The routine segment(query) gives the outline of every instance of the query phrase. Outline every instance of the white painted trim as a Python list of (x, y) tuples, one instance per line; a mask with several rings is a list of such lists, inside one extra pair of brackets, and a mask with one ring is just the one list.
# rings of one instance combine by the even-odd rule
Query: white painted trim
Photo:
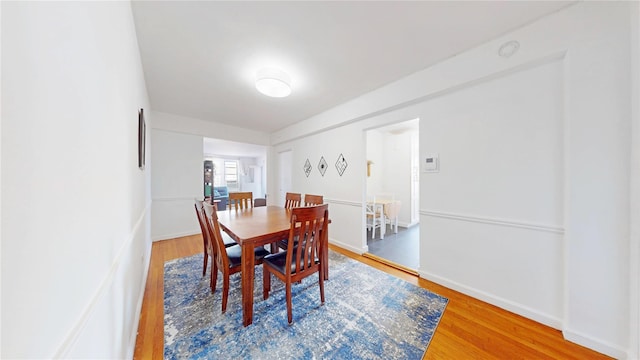
[(358, 248), (346, 243), (341, 242), (337, 240), (330, 238), (329, 239), (329, 243), (348, 250), (358, 254), (361, 255), (364, 253), (368, 252), (368, 246), (365, 245), (363, 248)]
[(325, 198), (325, 202), (329, 204), (335, 204), (352, 206), (357, 207), (363, 207), (363, 204), (360, 202), (346, 200), (338, 199), (333, 199)]
[(200, 197), (196, 196), (192, 196), (194, 197), (169, 197), (153, 198), (154, 203), (155, 202), (172, 202), (185, 201), (189, 201), (193, 202), (196, 198), (200, 199)]
[(463, 213), (453, 213), (431, 210), (426, 210), (420, 209), (420, 215), (434, 217), (471, 222), (480, 223), (503, 226), (527, 229), (554, 233), (563, 235), (565, 230), (561, 227), (552, 225), (538, 224), (523, 221), (507, 219), (486, 217), (482, 216), (462, 214)]
[(437, 275), (424, 271), (418, 270), (419, 276), (428, 280), (486, 302), (515, 313), (548, 326), (558, 329), (562, 329), (562, 320), (544, 313), (535, 310), (529, 307), (488, 293), (459, 283)]
[(188, 236), (200, 234), (202, 230), (198, 229), (197, 230), (181, 232), (177, 233), (170, 234), (158, 235), (152, 238), (153, 242), (171, 239)]
[(601, 353), (612, 357), (616, 359), (627, 359), (628, 355), (626, 351), (617, 347), (610, 343), (596, 339), (587, 335), (568, 329), (563, 329), (563, 337), (567, 340), (580, 345), (591, 349)]
[[(138, 219), (128, 237), (124, 242), (118, 251), (111, 265), (109, 270), (103, 280), (100, 284), (89, 302), (82, 311), (80, 316), (66, 335), (58, 348), (54, 353), (53, 359), (67, 358), (73, 346), (82, 332), (94, 312), (96, 307), (104, 297), (108, 289), (112, 285), (115, 274), (118, 270), (126, 250), (131, 248), (131, 245), (139, 228), (150, 211), (150, 207), (148, 205)], [(145, 293), (143, 287), (142, 295)]]

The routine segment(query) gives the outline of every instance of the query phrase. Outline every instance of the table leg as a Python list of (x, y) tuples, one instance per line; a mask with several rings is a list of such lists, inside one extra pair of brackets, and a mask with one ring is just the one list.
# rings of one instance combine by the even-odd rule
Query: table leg
[(242, 261), (241, 259), (242, 272), (241, 276), (242, 280), (242, 295), (243, 317), (243, 324), (245, 327), (252, 324), (253, 304), (254, 268), (254, 262), (255, 258), (254, 251), (254, 244), (248, 244), (243, 246), (242, 247)]

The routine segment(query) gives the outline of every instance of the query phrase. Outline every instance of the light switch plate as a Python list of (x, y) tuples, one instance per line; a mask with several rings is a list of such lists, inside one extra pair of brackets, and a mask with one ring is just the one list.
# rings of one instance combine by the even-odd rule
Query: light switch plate
[(430, 173), (439, 172), (439, 156), (436, 152), (431, 154), (427, 154), (423, 160), (422, 169), (423, 167), (423, 172)]

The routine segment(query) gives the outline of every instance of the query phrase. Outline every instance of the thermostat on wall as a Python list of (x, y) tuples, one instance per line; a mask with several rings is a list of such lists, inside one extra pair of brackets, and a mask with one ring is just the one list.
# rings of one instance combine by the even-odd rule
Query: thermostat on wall
[(439, 172), (439, 158), (438, 154), (427, 154), (424, 160), (423, 165), (423, 172)]

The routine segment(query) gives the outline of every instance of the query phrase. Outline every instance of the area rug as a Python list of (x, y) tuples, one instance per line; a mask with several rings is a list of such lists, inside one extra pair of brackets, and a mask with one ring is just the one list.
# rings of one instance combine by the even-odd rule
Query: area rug
[(208, 275), (202, 278), (202, 254), (166, 262), (164, 270), (164, 354), (166, 359), (421, 359), (425, 352), (447, 305), (448, 299), (330, 250), (330, 279), (325, 282), (325, 304), (321, 306), (317, 275), (310, 276), (292, 287), (293, 325), (288, 325), (284, 284), (273, 276), (269, 300), (262, 300), (262, 266), (255, 267), (254, 307), (253, 324), (245, 328), (242, 324), (240, 273), (231, 275), (229, 296), (226, 313), (221, 314), (221, 279), (214, 295), (209, 292)]

